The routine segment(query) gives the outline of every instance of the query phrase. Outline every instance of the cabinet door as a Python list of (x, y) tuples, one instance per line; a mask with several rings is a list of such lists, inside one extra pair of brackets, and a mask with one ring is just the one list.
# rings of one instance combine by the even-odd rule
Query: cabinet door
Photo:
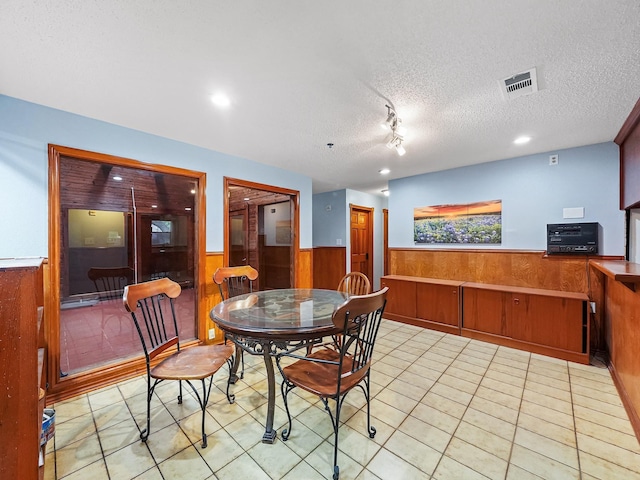
[(514, 339), (575, 352), (583, 353), (584, 347), (583, 336), (586, 331), (584, 322), (586, 303), (582, 300), (512, 293), (511, 297), (512, 319), (512, 335)]
[(507, 337), (511, 335), (509, 318), (510, 316), (510, 304), (509, 293), (492, 290), (486, 290), (469, 287), (463, 287), (463, 315), (462, 328), (464, 328)]
[(385, 313), (394, 314), (414, 318), (416, 317), (416, 283), (410, 281), (391, 279), (382, 279), (382, 287), (388, 286), (389, 290), (387, 296), (387, 303), (385, 309)]
[(445, 324), (452, 325), (457, 327), (459, 322), (459, 302), (458, 287), (453, 286), (423, 283), (417, 283), (416, 291), (417, 295), (417, 318), (428, 320)]

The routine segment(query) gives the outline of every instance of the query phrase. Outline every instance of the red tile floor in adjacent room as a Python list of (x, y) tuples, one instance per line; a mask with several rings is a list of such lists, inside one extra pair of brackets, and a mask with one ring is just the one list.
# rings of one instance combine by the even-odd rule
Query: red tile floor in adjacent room
[[(90, 300), (75, 303), (72, 308), (62, 308), (60, 314), (60, 368), (63, 376), (142, 354), (141, 343), (130, 314), (125, 309), (121, 300)], [(181, 295), (174, 301), (179, 324), (181, 342), (196, 337), (195, 306), (195, 289), (182, 289)]]

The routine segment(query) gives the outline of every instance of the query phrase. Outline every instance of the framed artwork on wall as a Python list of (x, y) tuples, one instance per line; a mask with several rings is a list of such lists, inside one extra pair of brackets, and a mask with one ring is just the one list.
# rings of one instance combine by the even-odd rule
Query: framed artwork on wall
[(414, 244), (501, 244), (501, 220), (502, 204), (501, 200), (492, 200), (466, 204), (439, 205), (414, 208)]

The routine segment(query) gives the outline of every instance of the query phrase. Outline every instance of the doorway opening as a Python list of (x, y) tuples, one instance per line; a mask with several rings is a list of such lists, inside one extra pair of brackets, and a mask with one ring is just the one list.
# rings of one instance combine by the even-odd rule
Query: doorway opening
[(299, 220), (298, 216), (299, 192), (292, 190), (225, 177), (225, 237), (224, 264), (228, 266), (250, 265), (260, 273), (253, 287), (258, 290), (285, 288), (292, 288), (296, 285), (295, 266), (299, 250), (298, 239)]

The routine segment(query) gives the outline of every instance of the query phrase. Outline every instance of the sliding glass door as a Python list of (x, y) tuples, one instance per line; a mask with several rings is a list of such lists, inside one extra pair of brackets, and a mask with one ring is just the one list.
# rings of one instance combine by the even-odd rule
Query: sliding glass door
[(183, 289), (176, 303), (182, 342), (199, 338), (198, 311), (198, 200), (203, 191), (204, 178), (159, 171), (144, 164), (137, 168), (137, 162), (95, 154), (99, 158), (92, 158), (89, 151), (77, 155), (57, 155), (57, 166), (59, 173), (59, 221), (57, 225), (57, 253), (59, 260), (57, 272), (59, 277), (57, 330), (50, 340), (57, 338), (58, 344), (52, 351), (60, 353), (54, 359), (61, 389), (65, 380), (120, 367), (141, 356), (140, 339), (121, 300), (125, 285), (166, 277), (179, 283)]

